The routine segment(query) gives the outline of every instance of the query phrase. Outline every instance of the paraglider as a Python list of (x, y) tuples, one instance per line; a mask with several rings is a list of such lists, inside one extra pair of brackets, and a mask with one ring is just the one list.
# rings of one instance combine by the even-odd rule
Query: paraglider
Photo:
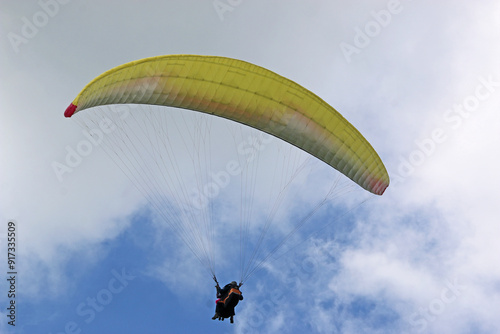
[(95, 106), (115, 104), (143, 104), (168, 106), (199, 111), (233, 120), (261, 130), (292, 144), (320, 159), (339, 171), (370, 192), (381, 195), (389, 184), (389, 178), (386, 170), (378, 155), (365, 138), (333, 108), (313, 93), (292, 81), (261, 67), (239, 60), (222, 57), (186, 55), (170, 55), (143, 59), (119, 66), (104, 73), (93, 80), (85, 87), (65, 111), (65, 116), (70, 117), (78, 112)]
[[(103, 122), (110, 130), (106, 133), (107, 145), (103, 145), (110, 156), (146, 197), (160, 217), (187, 246), (210, 273), (215, 278), (215, 253), (216, 239), (213, 199), (231, 183), (230, 178), (242, 175), (242, 187), (249, 183), (250, 194), (241, 191), (241, 206), (254, 202), (256, 172), (251, 165), (254, 154), (263, 150), (262, 134), (280, 139), (322, 161), (347, 177), (362, 188), (373, 194), (382, 195), (389, 184), (389, 177), (385, 167), (377, 153), (361, 133), (338, 112), (318, 96), (296, 83), (271, 71), (244, 61), (224, 57), (189, 55), (169, 55), (141, 59), (114, 68), (93, 79), (77, 96), (63, 114), (69, 118), (91, 107), (96, 111), (80, 121), (87, 130)], [(251, 256), (247, 256), (244, 249), (249, 243), (248, 229), (253, 218), (247, 209), (241, 208), (240, 237), (242, 278), (239, 285), (228, 284), (222, 289), (217, 285), (218, 299), (215, 319), (233, 318), (235, 306), (243, 297), (239, 288), (283, 243), (265, 250), (267, 255), (260, 254), (262, 243), (287, 189), (298, 168), (294, 165), (290, 172), (278, 171), (287, 178), (279, 183), (276, 199), (270, 202), (270, 212), (263, 219), (262, 230)], [(239, 164), (231, 160), (221, 172), (211, 170), (209, 125), (214, 115), (256, 130), (260, 136), (250, 138), (251, 148), (249, 158)], [(166, 117), (174, 114), (173, 109), (164, 107), (174, 107), (191, 111), (177, 114), (181, 121), (177, 124)], [(123, 113), (116, 109), (106, 112), (96, 107), (128, 105), (130, 109)], [(209, 115), (192, 125), (191, 120), (203, 114)], [(298, 226), (282, 239), (287, 238), (297, 230)], [(193, 186), (196, 194), (204, 194), (193, 199)], [(136, 104), (149, 108), (135, 108)], [(186, 135), (187, 130), (193, 131), (191, 135)]]
[(242, 283), (238, 284), (235, 280), (227, 284), (221, 289), (217, 281), (217, 285), (215, 286), (217, 291), (216, 296), (217, 296), (215, 313), (211, 320), (219, 319), (223, 321), (226, 318), (230, 318), (230, 322), (233, 323), (234, 321), (235, 310), (234, 309), (239, 302), (239, 301), (243, 300), (243, 296), (240, 290)]

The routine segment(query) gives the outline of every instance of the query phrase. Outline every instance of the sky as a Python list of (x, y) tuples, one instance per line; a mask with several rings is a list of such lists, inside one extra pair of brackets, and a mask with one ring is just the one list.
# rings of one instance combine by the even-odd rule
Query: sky
[[(500, 333), (500, 247), (497, 240), (500, 235), (500, 177), (498, 173), (500, 129), (500, 4), (496, 1), (310, 1), (215, 0), (153, 1), (122, 0), (96, 1), (64, 0), (1, 1), (0, 91), (0, 242), (1, 246), (0, 333), (450, 333)], [(127, 176), (116, 167), (101, 146), (95, 145), (62, 176), (53, 165), (67, 163), (68, 154), (88, 139), (76, 120), (63, 117), (64, 110), (88, 82), (104, 71), (133, 60), (167, 54), (201, 54), (236, 58), (262, 66), (293, 80), (317, 94), (344, 115), (365, 136), (382, 158), (392, 180), (383, 196), (369, 196), (357, 190), (338, 199), (329, 198), (279, 252), (241, 287), (245, 299), (237, 306), (235, 323), (212, 321), (214, 305), (214, 281), (189, 250), (162, 221)], [(337, 176), (313, 160), (297, 180), (277, 212), (272, 236), (264, 248), (271, 246), (323, 199), (320, 190)], [(239, 251), (239, 242), (231, 239), (237, 228), (230, 223), (237, 206), (233, 200), (236, 182), (213, 198), (216, 228), (227, 233), (216, 249), (220, 284), (239, 278), (237, 270), (230, 269), (232, 256)], [(7, 234), (15, 229), (15, 275), (8, 274)], [(230, 160), (229, 151), (211, 149), (212, 160), (223, 166)], [(15, 326), (9, 325), (10, 305), (15, 302)], [(274, 165), (273, 155), (268, 150), (261, 164)], [(213, 131), (215, 140), (225, 142), (224, 132)], [(251, 224), (249, 234), (254, 235), (263, 226)], [(261, 200), (254, 205), (259, 211), (265, 203)], [(270, 179), (263, 168), (258, 175)]]

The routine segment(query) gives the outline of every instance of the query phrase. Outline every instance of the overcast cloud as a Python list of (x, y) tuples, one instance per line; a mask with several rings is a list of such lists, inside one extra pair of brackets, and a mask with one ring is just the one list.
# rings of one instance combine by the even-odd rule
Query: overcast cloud
[[(1, 276), (7, 276), (6, 224), (13, 219), (17, 225), (17, 326), (8, 325), (8, 285), (0, 284), (0, 332), (5, 333), (264, 333), (500, 333), (499, 203), (500, 81), (500, 4), (496, 1), (301, 1), (195, 0), (173, 1), (116, 1), (44, 0), (36, 1), (1, 1), (0, 166)], [(238, 307), (234, 325), (212, 321), (214, 283), (190, 252), (167, 230), (128, 178), (118, 170), (99, 145), (62, 175), (53, 168), (56, 163), (68, 165), (68, 153), (88, 138), (75, 121), (62, 116), (66, 107), (89, 81), (108, 69), (135, 59), (166, 54), (203, 54), (237, 58), (268, 68), (305, 86), (340, 111), (366, 137), (381, 156), (392, 179), (386, 193), (358, 206), (362, 199), (350, 197), (323, 205), (309, 224), (326, 227), (253, 276), (242, 289), (245, 299)], [(324, 181), (312, 172), (297, 183), (304, 190), (286, 198), (278, 220), (291, 223), (314, 205), (314, 191)], [(235, 279), (221, 256), (221, 282)], [(335, 216), (345, 202), (356, 209), (336, 220)], [(87, 298), (107, 298), (98, 310), (90, 306)], [(213, 153), (223, 167), (229, 157)], [(309, 235), (305, 232), (291, 241), (303, 241)], [(330, 175), (320, 167), (317, 175)], [(220, 216), (223, 225), (231, 218)]]

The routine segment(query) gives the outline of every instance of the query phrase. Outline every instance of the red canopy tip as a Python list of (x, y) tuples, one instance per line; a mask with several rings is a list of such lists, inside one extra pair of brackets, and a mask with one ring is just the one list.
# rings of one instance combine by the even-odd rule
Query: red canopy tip
[(77, 106), (72, 103), (67, 107), (67, 108), (64, 113), (65, 118), (66, 117), (70, 117), (75, 113)]

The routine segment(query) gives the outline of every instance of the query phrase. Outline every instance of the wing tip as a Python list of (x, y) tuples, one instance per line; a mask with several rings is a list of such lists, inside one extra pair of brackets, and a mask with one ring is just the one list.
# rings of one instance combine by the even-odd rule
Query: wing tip
[(368, 190), (373, 193), (377, 195), (383, 195), (385, 191), (388, 187), (389, 185), (389, 181), (383, 180), (378, 180), (372, 179), (371, 182), (368, 183), (369, 185), (367, 189)]
[(68, 118), (72, 116), (75, 113), (77, 106), (72, 103), (67, 107), (67, 108), (64, 113), (64, 116)]
[(385, 191), (388, 187), (388, 184), (384, 184), (381, 188), (380, 186), (376, 193), (378, 195), (383, 195)]

